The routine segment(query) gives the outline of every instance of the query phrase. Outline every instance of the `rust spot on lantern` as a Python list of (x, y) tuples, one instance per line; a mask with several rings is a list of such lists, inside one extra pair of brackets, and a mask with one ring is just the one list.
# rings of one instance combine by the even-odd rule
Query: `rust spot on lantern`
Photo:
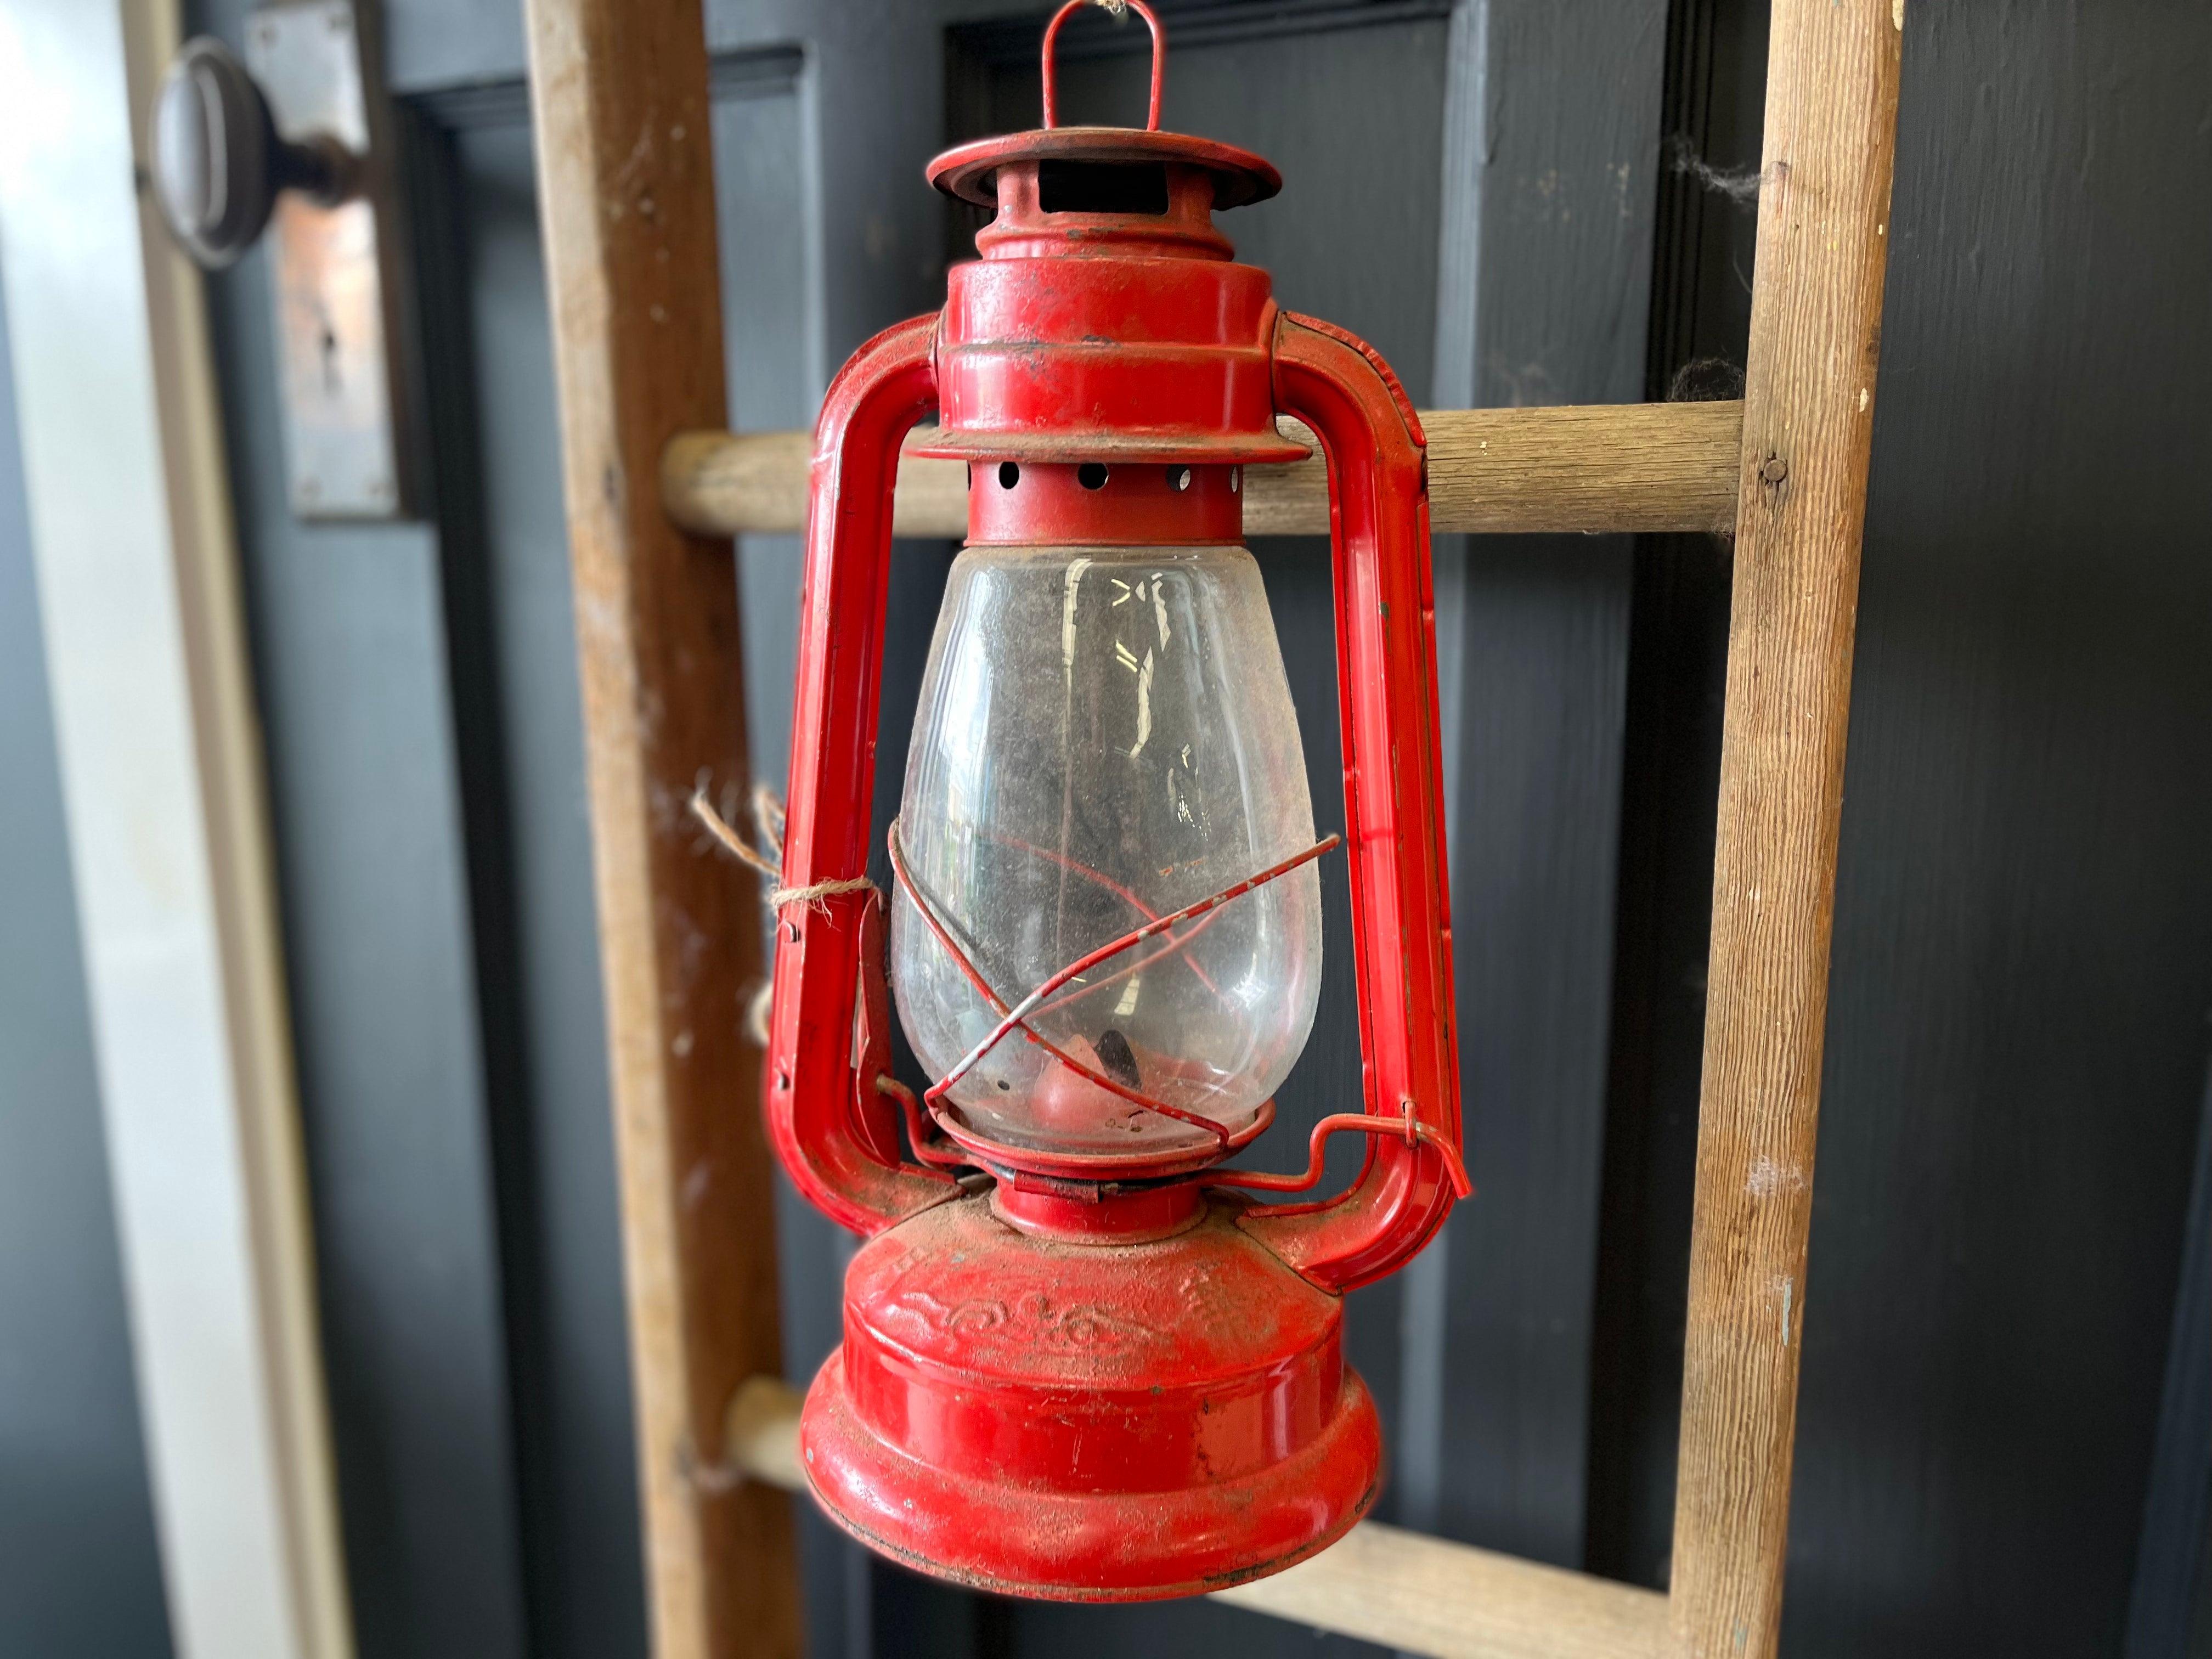
[[(1341, 1355), (1342, 1292), (1401, 1266), (1463, 1194), (1432, 629), (1390, 629), (1389, 616), (1433, 614), (1422, 434), (1400, 386), (1373, 349), (1337, 328), (1279, 312), (1266, 271), (1237, 263), (1213, 216), (1280, 189), (1269, 163), (1227, 144), (1156, 131), (1164, 45), (1156, 17), (1151, 122), (1146, 129), (1056, 126), (1052, 45), (1075, 0), (1047, 28), (1044, 127), (953, 149), (928, 170), (939, 189), (997, 210), (939, 312), (866, 343), (831, 385), (817, 432), (781, 891), (787, 893), (769, 1018), (768, 1132), (801, 1193), (867, 1240), (848, 1272), (842, 1345), (814, 1382), (802, 1421), (803, 1463), (821, 1505), (847, 1532), (921, 1572), (1006, 1595), (1111, 1601), (1196, 1594), (1277, 1571), (1334, 1542), (1374, 1503), (1382, 1457), (1375, 1406)], [(1279, 653), (1243, 535), (1241, 468), (1303, 459), (1276, 424), (1285, 415), (1310, 428), (1330, 460), (1346, 832), (1363, 1044), (1363, 1101), (1315, 1127), (1304, 1174), (1267, 1176), (1224, 1167), (1273, 1121), (1273, 1091), (1305, 1042), (1319, 982), (1318, 840)], [(939, 428), (927, 453), (969, 463), (969, 532), (938, 623), (893, 842), (894, 896), (855, 884), (868, 865), (878, 689), (887, 616), (891, 488), (901, 440), (933, 410)], [(886, 920), (898, 1018), (937, 1083), (919, 1095), (889, 1075)], [(1328, 1135), (1365, 1140), (1359, 1177), (1334, 1198), (1263, 1203), (1316, 1187)]]

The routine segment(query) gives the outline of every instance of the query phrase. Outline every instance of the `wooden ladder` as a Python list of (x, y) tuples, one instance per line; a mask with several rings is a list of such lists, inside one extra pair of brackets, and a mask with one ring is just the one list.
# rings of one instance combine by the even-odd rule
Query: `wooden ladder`
[[(1495, 1659), (1641, 1655), (1764, 1659), (1778, 1644), (1838, 823), (1891, 186), (1903, 0), (1774, 0), (1747, 386), (1742, 404), (1427, 412), (1436, 531), (1734, 530), (1735, 541), (1671, 1590), (1664, 1595), (1365, 1522), (1322, 1556), (1222, 1599), (1412, 1652)], [(527, 0), (533, 100), (558, 378), (622, 1206), (649, 1597), (656, 1659), (802, 1650), (790, 1501), (795, 1404), (781, 1376), (770, 1159), (758, 1127), (758, 1056), (739, 1033), (740, 994), (763, 970), (751, 878), (708, 854), (683, 809), (699, 777), (748, 778), (732, 533), (801, 527), (806, 435), (727, 434), (705, 38), (700, 0)], [(1256, 483), (1248, 526), (1255, 534), (1327, 527), (1319, 461)], [(965, 528), (957, 476), (909, 460), (900, 471), (901, 533), (958, 536)]]

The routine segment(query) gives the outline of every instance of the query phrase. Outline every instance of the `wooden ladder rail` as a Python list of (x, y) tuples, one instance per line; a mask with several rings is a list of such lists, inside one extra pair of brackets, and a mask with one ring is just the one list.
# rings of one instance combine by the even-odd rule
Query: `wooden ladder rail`
[[(1904, 0), (1774, 0), (1747, 393), (1742, 404), (1464, 411), (1433, 415), (1431, 481), (1439, 531), (1723, 529), (1736, 532), (1672, 1589), (1667, 1596), (1370, 1524), (1324, 1555), (1224, 1599), (1403, 1648), (1468, 1659), (1640, 1654), (1766, 1659), (1778, 1642), (1838, 832), (1892, 177)], [(789, 1527), (774, 1486), (794, 1481), (793, 1398), (776, 1382), (774, 1256), (751, 1057), (735, 1038), (734, 985), (758, 968), (750, 899), (669, 811), (697, 773), (744, 777), (734, 584), (727, 559), (700, 538), (797, 527), (804, 507), (805, 434), (732, 439), (723, 425), (703, 27), (696, 0), (529, 0), (532, 74), (577, 598), (656, 1656), (790, 1652), (799, 1643)], [(902, 467), (901, 531), (957, 535), (957, 472)], [(1253, 533), (1313, 527), (1315, 475), (1302, 468), (1255, 489)], [(685, 1203), (684, 1174), (713, 1170), (702, 1204)], [(702, 963), (684, 949), (690, 927), (715, 944)]]
[(721, 1443), (726, 1404), (745, 1377), (781, 1371), (771, 1164), (759, 1121), (760, 1057), (739, 1030), (744, 994), (763, 973), (761, 913), (749, 879), (724, 866), (684, 808), (698, 782), (742, 790), (749, 781), (736, 585), (728, 543), (682, 532), (660, 509), (659, 453), (672, 429), (727, 423), (707, 52), (701, 0), (528, 0), (526, 22), (544, 244), (553, 326), (619, 1188), (648, 1608), (655, 1659), (797, 1659), (804, 1649), (791, 1505), (784, 1494), (730, 1474)]

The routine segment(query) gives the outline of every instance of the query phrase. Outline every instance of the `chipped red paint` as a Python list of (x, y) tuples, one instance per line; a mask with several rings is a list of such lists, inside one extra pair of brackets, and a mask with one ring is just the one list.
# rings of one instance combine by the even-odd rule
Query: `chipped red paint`
[(1232, 1207), (1214, 1206), (1191, 1228), (1157, 1242), (1090, 1247), (1040, 1240), (1009, 1227), (982, 1196), (936, 1208), (869, 1243), (848, 1273), (845, 1343), (811, 1392), (801, 1428), (802, 1456), (813, 1487), (839, 1525), (918, 1570), (999, 1593), (1085, 1600), (1139, 1600), (1199, 1593), (1274, 1571), (1327, 1546), (1363, 1515), (1376, 1498), (1381, 1446), (1374, 1405), (1340, 1355), (1341, 1299), (1302, 1280), (1234, 1224)]
[[(832, 385), (817, 430), (783, 879), (793, 889), (866, 869), (895, 468), (902, 436), (934, 409), (941, 424), (927, 451), (970, 463), (970, 540), (1002, 544), (1230, 543), (1242, 539), (1241, 469), (1302, 458), (1275, 422), (1293, 415), (1313, 430), (1330, 465), (1348, 856), (1364, 1071), (1367, 1159), (1351, 1190), (1322, 1202), (1262, 1205), (1222, 1190), (1218, 1152), (1165, 1173), (1088, 1158), (1039, 1168), (963, 1131), (945, 1138), (890, 1078), (878, 899), (860, 891), (786, 906), (780, 918), (766, 1093), (770, 1139), (804, 1195), (869, 1240), (848, 1273), (844, 1342), (809, 1393), (801, 1437), (812, 1488), (840, 1526), (917, 1570), (1000, 1594), (1125, 1601), (1198, 1593), (1280, 1570), (1340, 1537), (1373, 1503), (1382, 1461), (1374, 1406), (1341, 1357), (1341, 1291), (1394, 1271), (1435, 1233), (1462, 1182), (1423, 438), (1403, 392), (1375, 352), (1340, 329), (1279, 312), (1265, 271), (1237, 263), (1212, 211), (1275, 193), (1280, 179), (1261, 158), (1206, 141), (1145, 130), (1050, 127), (952, 150), (929, 170), (940, 189), (999, 207), (976, 260), (953, 271), (944, 312), (886, 331), (859, 351)], [(1158, 167), (1165, 211), (1046, 210), (1046, 167), (1068, 163)], [(1106, 463), (1105, 485), (1085, 488), (1076, 469)], [(1028, 488), (1001, 487), (1000, 467), (1024, 469)]]

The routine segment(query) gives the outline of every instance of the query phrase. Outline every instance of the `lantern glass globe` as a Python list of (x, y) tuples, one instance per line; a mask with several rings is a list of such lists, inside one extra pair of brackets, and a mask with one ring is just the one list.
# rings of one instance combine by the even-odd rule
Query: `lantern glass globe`
[[(1300, 736), (1259, 568), (1243, 548), (1215, 547), (970, 547), (954, 562), (925, 673), (900, 811), (901, 845), (911, 878), (975, 969), (1009, 1006), (1086, 953), (1308, 849), (1316, 839)], [(946, 1097), (974, 1133), (1006, 1146), (1060, 1153), (1153, 1155), (1218, 1144), (1206, 1127), (1136, 1104), (1071, 1070), (1051, 1048), (1139, 1093), (1237, 1132), (1249, 1126), (1294, 1063), (1310, 1035), (1321, 981), (1322, 931), (1318, 872), (1310, 862), (1102, 962), (1051, 996), (1027, 1020), (1051, 1048), (1010, 1032), (957, 1081)], [(900, 890), (892, 911), (892, 989), (908, 1042), (934, 1078), (950, 1073), (1000, 1022), (997, 1014)]]

